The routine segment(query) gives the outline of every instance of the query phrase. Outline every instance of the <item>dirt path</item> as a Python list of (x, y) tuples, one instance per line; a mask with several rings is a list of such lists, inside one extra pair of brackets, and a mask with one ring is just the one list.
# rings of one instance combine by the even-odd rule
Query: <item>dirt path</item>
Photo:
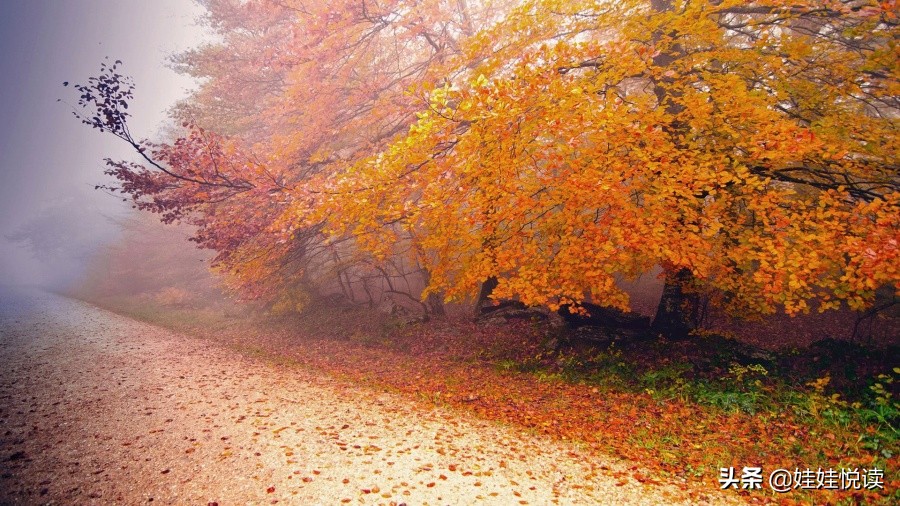
[(0, 504), (35, 503), (280, 504), (670, 504), (686, 497), (675, 487), (652, 487), (614, 477), (627, 469), (620, 464), (606, 462), (579, 450), (490, 423), (464, 419), (449, 410), (428, 410), (397, 396), (320, 377), (308, 370), (274, 365), (198, 339), (189, 338), (54, 295), (0, 291)]

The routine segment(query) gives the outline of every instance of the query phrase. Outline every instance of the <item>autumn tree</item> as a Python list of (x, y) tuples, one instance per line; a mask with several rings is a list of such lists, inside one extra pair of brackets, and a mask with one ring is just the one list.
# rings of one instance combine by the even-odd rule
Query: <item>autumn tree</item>
[(369, 249), (379, 254), (397, 228), (414, 237), (429, 256), (433, 289), (445, 289), (450, 297), (466, 297), (484, 278), (498, 276), (495, 295), (553, 307), (588, 300), (628, 309), (628, 295), (616, 285), (616, 276), (635, 276), (661, 264), (669, 286), (712, 292), (724, 306), (746, 313), (809, 311), (811, 299), (823, 310), (845, 301), (854, 309), (870, 303), (879, 285), (898, 286), (898, 214), (896, 17), (890, 4), (870, 2), (809, 2), (786, 5), (780, 2), (562, 2), (539, 0), (523, 4), (490, 29), (470, 39), (460, 66), (472, 69), (459, 80), (434, 88), (430, 104), (407, 134), (369, 158), (349, 166), (328, 208), (337, 230), (352, 230)]
[(735, 312), (759, 314), (868, 305), (879, 287), (898, 285), (897, 20), (892, 2), (813, 0), (805, 2), (533, 0), (512, 4), (433, 0), (424, 2), (351, 0), (309, 5), (299, 2), (208, 0), (209, 21), (221, 40), (178, 57), (177, 66), (204, 80), (200, 90), (174, 112), (186, 134), (172, 143), (150, 144), (134, 140), (125, 123), (122, 78), (114, 70), (81, 88), (86, 122), (127, 140), (144, 156), (143, 164), (111, 162), (109, 171), (138, 207), (162, 213), (165, 220), (186, 219), (200, 227), (196, 240), (217, 252), (216, 262), (245, 293), (295, 302), (297, 286), (316, 286), (316, 273), (336, 273), (340, 285), (381, 277), (389, 285), (412, 270), (420, 273), (427, 298), (466, 299), (486, 280), (496, 280), (493, 296), (553, 307), (590, 301), (627, 310), (630, 300), (616, 282), (662, 266), (667, 284), (656, 325), (667, 334), (683, 335), (690, 329), (686, 294), (703, 292)]

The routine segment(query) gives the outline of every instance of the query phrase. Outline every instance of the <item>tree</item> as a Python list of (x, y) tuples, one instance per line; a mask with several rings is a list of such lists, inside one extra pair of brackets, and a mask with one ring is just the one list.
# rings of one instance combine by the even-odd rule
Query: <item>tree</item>
[[(348, 284), (380, 272), (389, 281), (411, 265), (428, 285), (423, 296), (458, 299), (472, 296), (484, 280), (497, 279), (493, 295), (554, 307), (587, 301), (627, 309), (629, 297), (615, 282), (663, 266), (668, 291), (657, 320), (668, 334), (684, 334), (686, 294), (702, 292), (741, 313), (802, 312), (814, 301), (822, 311), (842, 303), (863, 308), (880, 286), (898, 287), (898, 123), (897, 20), (891, 3), (825, 0), (801, 2), (673, 1), (529, 0), (515, 5), (351, 0), (311, 7), (298, 2), (208, 0), (211, 22), (224, 41), (184, 55), (177, 64), (207, 81), (175, 114), (189, 132), (174, 144), (146, 145), (107, 127), (147, 155), (144, 166), (113, 163), (111, 171), (138, 206), (197, 223), (200, 244), (217, 250), (217, 263), (246, 291), (258, 296), (288, 292), (299, 280), (314, 286), (325, 272)], [(117, 119), (116, 101), (86, 100), (100, 112), (92, 125), (103, 129), (107, 118)], [(104, 77), (81, 91), (99, 90)]]
[[(186, 132), (173, 143), (152, 144), (137, 140), (128, 132), (125, 110), (134, 86), (113, 67), (105, 66), (99, 76), (80, 88), (84, 122), (120, 137), (142, 154), (141, 164), (108, 161), (110, 173), (120, 182), (110, 190), (130, 196), (138, 208), (161, 213), (165, 221), (185, 219), (198, 226), (197, 243), (217, 251), (215, 263), (247, 297), (296, 297), (295, 290), (314, 290), (314, 284), (333, 274), (347, 278), (347, 284), (364, 285), (373, 272), (383, 273), (385, 289), (409, 275), (427, 276), (419, 262), (375, 258), (349, 245), (336, 261), (336, 244), (326, 243), (321, 222), (300, 222), (295, 218), (316, 207), (338, 167), (369, 153), (406, 129), (421, 106), (422, 96), (408, 91), (445, 74), (436, 70), (449, 54), (459, 50), (457, 39), (467, 36), (491, 11), (472, 7), (465, 0), (413, 2), (396, 0), (378, 3), (356, 0), (308, 5), (298, 2), (207, 0), (208, 22), (221, 40), (174, 58), (175, 67), (205, 80), (197, 92), (174, 111), (174, 118)], [(431, 300), (430, 311), (440, 312), (440, 300)], [(396, 250), (404, 252), (406, 241), (395, 244)], [(353, 237), (343, 237), (342, 243), (353, 243)]]
[(483, 35), (474, 37), (464, 53), (481, 55), (469, 78), (433, 91), (431, 104), (403, 139), (352, 167), (330, 209), (339, 224), (351, 224), (373, 250), (390, 240), (389, 222), (416, 236), (431, 255), (432, 286), (457, 297), (473, 292), (481, 280), (497, 275), (496, 295), (553, 307), (589, 299), (626, 309), (628, 296), (615, 284), (616, 275), (634, 276), (662, 264), (668, 280), (686, 290), (708, 290), (734, 311), (757, 313), (808, 311), (812, 299), (824, 310), (845, 301), (855, 309), (870, 303), (879, 285), (898, 286), (898, 210), (896, 17), (889, 5), (870, 2), (811, 2), (787, 6), (779, 2), (681, 2), (653, 7), (637, 2), (558, 2), (541, 0), (524, 4)]

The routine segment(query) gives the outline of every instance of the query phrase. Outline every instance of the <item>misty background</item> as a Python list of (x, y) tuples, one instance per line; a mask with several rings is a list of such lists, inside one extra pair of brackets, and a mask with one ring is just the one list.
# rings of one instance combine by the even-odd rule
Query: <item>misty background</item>
[[(127, 144), (83, 125), (72, 114), (72, 107), (77, 101), (77, 93), (70, 85), (84, 82), (97, 73), (104, 58), (123, 60), (123, 72), (134, 77), (136, 88), (130, 124), (136, 137), (157, 137), (168, 109), (194, 86), (190, 79), (177, 74), (166, 66), (168, 56), (200, 44), (206, 35), (197, 22), (202, 9), (191, 0), (17, 0), (4, 2), (0, 23), (0, 199), (0, 284), (36, 284), (60, 288), (81, 277), (92, 254), (117, 240), (132, 211), (127, 203), (93, 188), (108, 181), (103, 174), (103, 158), (135, 159)], [(185, 241), (184, 248), (194, 247)]]

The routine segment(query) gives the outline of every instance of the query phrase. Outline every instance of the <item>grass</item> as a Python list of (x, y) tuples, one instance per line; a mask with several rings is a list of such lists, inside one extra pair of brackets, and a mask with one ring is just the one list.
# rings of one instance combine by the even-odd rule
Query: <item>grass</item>
[[(900, 405), (893, 394), (893, 385), (900, 381), (900, 367), (894, 367), (887, 372), (860, 379), (868, 387), (848, 400), (842, 393), (829, 388), (830, 378), (825, 370), (818, 379), (798, 385), (782, 375), (773, 374), (760, 363), (745, 365), (733, 361), (718, 378), (698, 376), (693, 365), (684, 362), (648, 364), (633, 356), (625, 354), (613, 344), (605, 350), (588, 354), (583, 361), (576, 355), (564, 355), (554, 362), (545, 362), (545, 368), (536, 367), (533, 360), (525, 360), (521, 365), (511, 361), (504, 362), (504, 369), (531, 371), (540, 378), (555, 377), (563, 381), (588, 384), (605, 390), (647, 394), (661, 404), (675, 399), (708, 408), (708, 414), (744, 414), (767, 420), (780, 419), (789, 414), (793, 423), (801, 425), (814, 443), (817, 436), (824, 436), (816, 445), (789, 438), (773, 441), (773, 445), (797, 456), (797, 466), (812, 461), (827, 464), (836, 442), (845, 441), (844, 450), (859, 457), (842, 461), (844, 467), (857, 467), (861, 461), (885, 471), (896, 479), (896, 459), (900, 446), (898, 427), (900, 423)], [(684, 443), (683, 437), (675, 434), (638, 429), (627, 439), (634, 447), (655, 452), (663, 463), (675, 464), (678, 460), (678, 450)], [(687, 474), (696, 475), (703, 470), (689, 465), (684, 469)], [(895, 491), (888, 503), (897, 497)]]
[(894, 457), (899, 443), (900, 404), (893, 394), (893, 385), (900, 381), (900, 366), (860, 381), (868, 383), (863, 395), (857, 394), (853, 400), (846, 400), (841, 393), (829, 388), (830, 378), (824, 370), (818, 379), (799, 385), (793, 384), (790, 379), (770, 372), (760, 363), (745, 365), (735, 362), (730, 363), (727, 371), (717, 378), (697, 376), (694, 365), (684, 362), (657, 364), (642, 363), (632, 355), (626, 356), (612, 343), (606, 350), (592, 353), (583, 361), (576, 355), (564, 355), (542, 368), (535, 365), (535, 360), (526, 360), (520, 363), (510, 360), (503, 361), (503, 369), (532, 372), (541, 377), (553, 376), (568, 382), (584, 383), (610, 389), (647, 393), (660, 402), (676, 399), (688, 401), (720, 410), (725, 413), (743, 413), (770, 417), (790, 412), (809, 427), (830, 430), (861, 430), (860, 438), (865, 448), (880, 452), (884, 458)]

